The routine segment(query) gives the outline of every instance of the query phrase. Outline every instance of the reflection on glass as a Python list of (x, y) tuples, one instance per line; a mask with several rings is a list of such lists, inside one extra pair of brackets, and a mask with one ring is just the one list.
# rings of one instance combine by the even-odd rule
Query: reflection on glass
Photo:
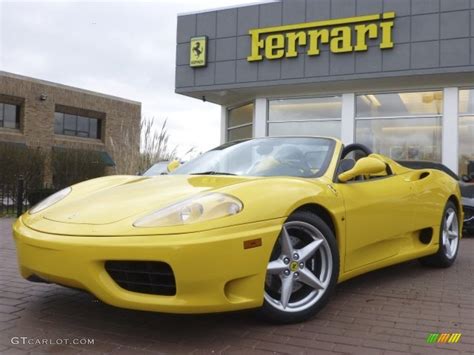
[(459, 93), (459, 113), (462, 114), (474, 114), (474, 89), (470, 89), (472, 90), (460, 90)]
[(358, 95), (356, 102), (356, 113), (357, 117), (378, 117), (401, 116), (428, 115), (441, 115), (443, 111), (443, 91), (433, 91), (431, 92), (392, 93), (384, 94), (372, 94)]
[(334, 137), (339, 138), (341, 133), (341, 124), (340, 120), (335, 121), (312, 121), (300, 122), (296, 121), (292, 122), (285, 122), (281, 123), (271, 122), (269, 123), (268, 132), (269, 136), (290, 136), (294, 135), (299, 136), (321, 136)]
[(342, 98), (339, 96), (333, 96), (331, 97), (313, 98), (291, 99), (271, 100), (269, 104), (269, 121), (283, 121), (306, 120), (311, 120), (325, 118), (331, 118), (340, 119), (342, 114)]
[(246, 105), (235, 108), (228, 111), (228, 123), (227, 127), (229, 128), (245, 124), (251, 124), (253, 120), (253, 115), (254, 105), (255, 104), (251, 103)]
[(424, 160), (428, 161), (441, 162), (441, 117), (433, 117), (431, 118), (414, 118), (363, 120), (356, 120), (356, 141), (366, 145), (374, 151), (388, 156), (396, 160)]
[(474, 116), (463, 116), (459, 118), (459, 175), (464, 175), (468, 174), (468, 167), (470, 162), (474, 162)]
[(228, 141), (231, 141), (243, 139), (252, 138), (252, 125), (248, 125), (248, 126), (241, 127), (228, 130)]
[(10, 128), (12, 129), (19, 128), (18, 121), (17, 116), (18, 118), (17, 111), (17, 106), (15, 105), (8, 104), (4, 104), (4, 108), (3, 125), (6, 128)]

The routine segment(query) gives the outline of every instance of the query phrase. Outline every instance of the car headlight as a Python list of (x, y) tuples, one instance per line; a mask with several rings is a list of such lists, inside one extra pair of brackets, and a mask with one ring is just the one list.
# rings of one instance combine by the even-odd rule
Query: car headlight
[(34, 206), (29, 210), (29, 213), (32, 214), (37, 213), (49, 207), (63, 199), (72, 191), (71, 187), (69, 187), (64, 189), (57, 192), (43, 200)]
[(183, 225), (211, 220), (237, 214), (242, 210), (243, 206), (242, 202), (236, 198), (225, 194), (217, 193), (211, 193), (209, 194), (191, 198), (161, 209), (136, 221), (133, 225), (136, 227), (159, 227)]

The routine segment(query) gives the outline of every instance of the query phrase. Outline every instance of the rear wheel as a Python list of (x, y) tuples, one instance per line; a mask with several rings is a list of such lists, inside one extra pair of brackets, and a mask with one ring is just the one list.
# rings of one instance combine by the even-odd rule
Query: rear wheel
[(440, 231), (439, 242), (439, 251), (435, 254), (419, 259), (422, 264), (425, 265), (439, 267), (448, 267), (452, 265), (456, 258), (458, 253), (460, 236), (458, 211), (456, 206), (452, 201), (448, 201), (444, 210)]
[(300, 322), (316, 314), (327, 302), (336, 285), (339, 271), (339, 257), (335, 238), (331, 230), (323, 220), (311, 213), (302, 211), (294, 213), (285, 223), (273, 250), (267, 269), (264, 298), (264, 304), (259, 313), (265, 318), (273, 322), (282, 323)]

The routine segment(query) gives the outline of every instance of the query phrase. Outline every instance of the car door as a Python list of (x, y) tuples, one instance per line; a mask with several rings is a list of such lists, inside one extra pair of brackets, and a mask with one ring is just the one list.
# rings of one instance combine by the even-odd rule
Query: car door
[(401, 176), (395, 175), (390, 175), (373, 179), (334, 184), (343, 197), (345, 206), (346, 246), (345, 271), (353, 270), (390, 257), (396, 255), (405, 241), (403, 240), (412, 229), (413, 221), (413, 210), (409, 208), (414, 198), (413, 187), (408, 181)]

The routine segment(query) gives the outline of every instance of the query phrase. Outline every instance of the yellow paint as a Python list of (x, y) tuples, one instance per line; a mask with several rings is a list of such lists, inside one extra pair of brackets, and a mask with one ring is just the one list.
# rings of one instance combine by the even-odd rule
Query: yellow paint
[(329, 48), (332, 53), (346, 53), (356, 51), (364, 51), (368, 50), (367, 40), (374, 40), (380, 38), (379, 49), (389, 49), (394, 47), (392, 36), (395, 16), (395, 12), (385, 12), (387, 13), (329, 20), (279, 26), (248, 30), (251, 37), (251, 54), (246, 58), (249, 62), (267, 59), (293, 58), (298, 56), (298, 47), (307, 47), (307, 55), (312, 56), (319, 55), (322, 45), (329, 44)]
[(205, 67), (207, 64), (207, 37), (203, 36), (191, 38), (190, 43), (190, 63), (189, 61), (191, 67)]
[[(87, 290), (106, 303), (119, 307), (141, 310), (180, 313), (200, 313), (230, 311), (262, 306), (266, 269), (271, 252), (284, 222), (296, 209), (309, 204), (317, 204), (328, 211), (333, 221), (340, 257), (339, 282), (379, 268), (435, 253), (439, 249), (438, 238), (443, 209), (450, 195), (460, 200), (460, 193), (458, 183), (438, 170), (430, 170), (430, 176), (421, 180), (417, 179), (421, 171), (405, 168), (384, 156), (372, 154), (370, 158), (390, 165), (394, 175), (366, 181), (336, 182), (334, 177), (342, 144), (337, 139), (334, 154), (325, 175), (313, 179), (281, 177), (197, 176), (168, 175), (148, 178), (136, 176), (113, 176), (96, 179), (73, 186), (72, 191), (65, 199), (33, 215), (26, 213), (18, 219), (13, 227), (21, 275), (26, 278), (34, 274), (55, 283)], [(241, 212), (233, 216), (174, 227), (138, 228), (132, 226), (136, 220), (154, 211), (194, 195), (213, 191), (235, 196), (245, 205)], [(177, 289), (176, 296), (162, 296), (133, 293), (120, 288), (110, 277), (103, 267), (106, 260), (134, 260), (163, 261), (170, 265), (175, 274)], [(434, 228), (434, 239), (426, 246), (418, 240), (416, 230), (428, 227)], [(261, 238), (261, 247), (244, 249), (245, 241)], [(461, 230), (463, 217), (461, 212), (459, 221)]]

